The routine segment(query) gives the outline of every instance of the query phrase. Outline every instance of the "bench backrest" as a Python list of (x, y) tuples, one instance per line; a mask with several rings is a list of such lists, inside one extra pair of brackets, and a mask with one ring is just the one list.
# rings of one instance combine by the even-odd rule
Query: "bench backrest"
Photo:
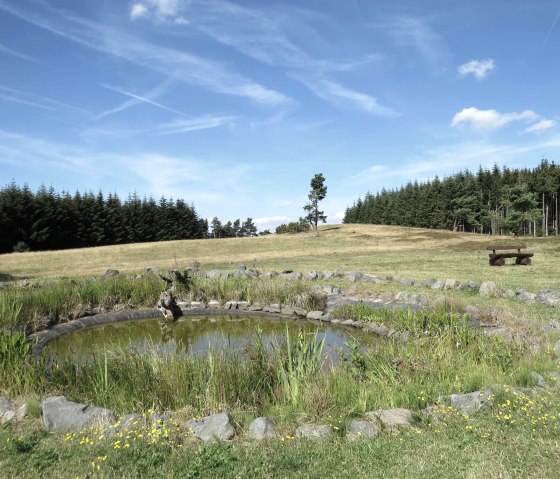
[(525, 249), (528, 247), (525, 245), (490, 245), (485, 249), (494, 251), (499, 250), (508, 250), (512, 249), (516, 250)]

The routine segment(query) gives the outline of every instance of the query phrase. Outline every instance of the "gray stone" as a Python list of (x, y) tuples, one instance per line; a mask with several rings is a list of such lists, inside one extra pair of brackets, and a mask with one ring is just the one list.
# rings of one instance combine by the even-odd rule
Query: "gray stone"
[(547, 388), (547, 384), (543, 376), (538, 373), (532, 370), (531, 375), (532, 379), (535, 381), (536, 385), (537, 388), (541, 388), (545, 389)]
[(268, 438), (274, 438), (278, 436), (276, 426), (272, 420), (267, 417), (259, 417), (254, 420), (250, 425), (248, 431), (250, 437), (260, 440)]
[(311, 271), (306, 274), (305, 277), (306, 280), (316, 280), (320, 279), (320, 275), (315, 271)]
[(197, 301), (192, 301), (190, 304), (190, 308), (193, 309), (205, 309), (205, 305), (203, 302)]
[(263, 274), (262, 277), (265, 279), (271, 279), (278, 276), (279, 274), (279, 273), (275, 271), (271, 271)]
[(513, 298), (516, 296), (514, 291), (511, 289), (507, 289), (503, 291), (502, 291), (500, 295), (500, 297), (507, 298)]
[(535, 300), (540, 303), (548, 306), (555, 307), (560, 307), (560, 292), (558, 291), (546, 290), (542, 290), (537, 293)]
[(28, 287), (30, 284), (30, 282), (28, 278), (25, 278), (20, 281), (20, 285), (23, 287)]
[(331, 437), (333, 434), (332, 428), (327, 425), (304, 425), (297, 428), (295, 432), (296, 436), (300, 438), (318, 439)]
[(292, 272), (288, 273), (284, 273), (280, 276), (284, 279), (287, 280), (298, 280), (302, 279), (302, 275), (303, 276), (301, 272)]
[(248, 309), (249, 305), (250, 304), (246, 301), (239, 301), (237, 304), (237, 309), (239, 310), (243, 310), (243, 311)]
[(322, 319), (324, 315), (323, 311), (311, 311), (307, 313), (306, 318), (310, 320), (318, 320)]
[(432, 283), (430, 287), (435, 290), (440, 290), (444, 288), (445, 286), (445, 280), (441, 279), (437, 279), (436, 281)]
[(516, 292), (517, 297), (521, 300), (530, 303), (535, 303), (537, 295), (533, 293), (528, 292), (522, 289), (517, 289)]
[(15, 412), (15, 420), (17, 421), (21, 421), (26, 417), (28, 412), (28, 408), (27, 404), (22, 404)]
[(105, 271), (102, 276), (105, 278), (114, 277), (115, 277), (119, 275), (119, 271), (115, 269), (109, 269)]
[(8, 399), (4, 397), (0, 397), (0, 416), (1, 416), (8, 411), (14, 410), (13, 409), (13, 403)]
[(481, 285), (479, 289), (479, 294), (483, 296), (494, 297), (498, 297), (500, 294), (500, 289), (496, 284), (495, 282), (491, 281), (486, 281), (481, 284)]
[(217, 301), (216, 300), (213, 300), (209, 301), (207, 306), (209, 310), (210, 309), (219, 309), (221, 308), (221, 304)]
[(365, 414), (366, 418), (375, 420), (377, 418), (384, 428), (392, 430), (405, 427), (410, 427), (412, 419), (412, 413), (410, 410), (402, 408), (395, 408), (393, 409), (379, 410), (367, 412)]
[(248, 309), (250, 311), (263, 311), (263, 305), (256, 303), (254, 303), (250, 305)]
[(450, 400), (451, 406), (455, 409), (463, 413), (468, 415), (476, 413), (482, 408), (491, 405), (490, 395), (492, 397), (492, 391), (488, 390), (482, 390), (464, 394), (450, 394)]
[(409, 278), (394, 277), (394, 281), (402, 285), (407, 286), (414, 286), (414, 280)]
[(0, 415), (0, 423), (4, 424), (10, 421), (14, 418), (16, 414), (15, 411), (9, 410), (10, 411), (6, 411), (1, 417)]
[(377, 426), (371, 422), (367, 421), (363, 421), (353, 420), (348, 425), (346, 434), (346, 438), (351, 441), (370, 438), (377, 436), (380, 432)]
[(555, 319), (554, 319), (545, 324), (542, 328), (542, 330), (545, 335), (550, 334), (554, 334), (558, 332), (560, 328), (560, 323)]
[(211, 279), (220, 279), (222, 275), (222, 273), (218, 270), (213, 270), (209, 272), (208, 272), (206, 276)]
[(480, 287), (481, 283), (480, 282), (472, 281), (464, 281), (466, 282), (462, 282), (458, 285), (457, 289), (462, 290), (474, 290), (478, 291)]
[(456, 289), (459, 287), (460, 283), (458, 280), (454, 279), (446, 279), (444, 285), (444, 289)]
[(333, 273), (330, 271), (324, 270), (322, 273), (324, 279), (329, 279), (333, 277)]
[(187, 427), (191, 429), (195, 437), (196, 437), (206, 442), (217, 440), (228, 440), (234, 437), (235, 431), (226, 412), (204, 417), (198, 420), (191, 420), (187, 422)]
[(237, 309), (237, 304), (239, 304), (235, 301), (228, 301), (223, 305), (223, 309), (229, 309), (227, 310)]
[(368, 274), (364, 274), (361, 278), (362, 281), (368, 282), (376, 284), (385, 282), (385, 280), (375, 275)]
[(290, 316), (295, 315), (295, 311), (294, 307), (286, 305), (282, 305), (281, 308), (281, 312), (282, 314)]
[(360, 281), (363, 280), (364, 276), (362, 273), (358, 272), (350, 272), (346, 275), (346, 279), (347, 279), (352, 282)]
[(300, 317), (306, 317), (307, 315), (307, 310), (303, 309), (305, 308), (298, 307), (294, 307), (293, 309), (295, 314), (296, 315)]
[(262, 309), (265, 311), (272, 313), (281, 313), (281, 308), (280, 304), (271, 304)]
[(87, 426), (93, 425), (97, 423), (105, 423), (114, 421), (114, 416), (112, 411), (104, 408), (72, 402), (68, 400), (63, 396), (48, 397), (41, 403), (41, 407), (44, 427), (50, 431), (62, 432), (73, 431), (78, 431)]

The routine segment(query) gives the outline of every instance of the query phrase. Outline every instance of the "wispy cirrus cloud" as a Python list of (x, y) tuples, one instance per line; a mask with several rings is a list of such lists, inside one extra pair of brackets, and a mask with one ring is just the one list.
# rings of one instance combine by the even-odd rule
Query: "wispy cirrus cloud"
[(234, 123), (238, 116), (220, 115), (206, 115), (196, 118), (187, 118), (178, 120), (160, 125), (156, 128), (159, 132), (156, 134), (166, 135), (190, 132), (199, 130), (210, 129)]
[(40, 63), (37, 59), (30, 56), (14, 50), (9, 48), (2, 44), (0, 44), (0, 53), (4, 53), (17, 58), (22, 59), (26, 61), (35, 63), (39, 64)]
[(123, 89), (105, 84), (98, 84), (102, 87), (125, 96), (130, 97), (131, 100), (123, 103), (115, 108), (108, 110), (97, 115), (94, 119), (99, 119), (114, 113), (122, 111), (136, 104), (145, 103), (170, 112), (184, 116), (187, 116), (187, 114), (166, 106), (151, 99), (160, 95), (163, 89), (162, 85), (145, 95), (140, 95), (129, 92)]
[(180, 13), (184, 6), (184, 3), (179, 0), (145, 0), (132, 4), (130, 7), (129, 15), (132, 21), (142, 18), (152, 18), (158, 22), (163, 22), (172, 21), (172, 22), (185, 25), (189, 23)]
[(554, 120), (544, 119), (529, 127), (523, 131), (531, 133), (536, 132), (542, 132), (550, 129), (555, 127), (556, 126), (556, 122)]
[(348, 88), (338, 83), (322, 78), (312, 78), (295, 74), (291, 76), (307, 86), (314, 94), (326, 101), (340, 107), (351, 107), (374, 115), (386, 117), (398, 117), (400, 114), (391, 108), (380, 104), (376, 98), (368, 94)]
[(290, 98), (281, 92), (268, 88), (226, 68), (223, 64), (202, 58), (186, 52), (166, 47), (161, 47), (137, 37), (132, 36), (121, 30), (89, 20), (61, 9), (57, 9), (47, 4), (37, 4), (43, 11), (26, 9), (0, 0), (0, 9), (53, 33), (92, 49), (162, 73), (167, 77), (203, 87), (214, 92), (246, 98), (260, 104), (273, 106), (290, 102)]
[(63, 111), (84, 114), (90, 113), (88, 111), (53, 99), (48, 97), (33, 94), (1, 85), (0, 86), (0, 99), (7, 101), (24, 105), (45, 110), (54, 111), (65, 110)]
[(417, 17), (407, 16), (395, 16), (378, 25), (383, 29), (387, 31), (392, 37), (397, 45), (401, 47), (414, 49), (431, 64), (435, 68), (440, 70), (442, 63), (446, 63), (451, 56), (449, 49), (445, 40), (430, 24), (429, 20)]

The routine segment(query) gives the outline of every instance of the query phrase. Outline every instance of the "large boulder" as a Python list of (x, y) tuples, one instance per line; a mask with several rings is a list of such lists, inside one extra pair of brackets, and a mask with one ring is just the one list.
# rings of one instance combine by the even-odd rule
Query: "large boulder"
[(43, 425), (49, 431), (64, 432), (79, 431), (84, 428), (99, 423), (106, 423), (113, 422), (115, 419), (113, 412), (107, 409), (94, 406), (77, 403), (70, 401), (63, 396), (47, 397), (41, 404), (41, 408), (43, 419)]
[(535, 300), (538, 302), (548, 306), (555, 307), (560, 307), (560, 291), (546, 290), (542, 290), (537, 293)]
[(191, 429), (195, 437), (196, 437), (206, 442), (217, 440), (228, 440), (234, 437), (235, 432), (227, 413), (223, 412), (196, 420), (191, 420), (187, 422), (187, 427)]

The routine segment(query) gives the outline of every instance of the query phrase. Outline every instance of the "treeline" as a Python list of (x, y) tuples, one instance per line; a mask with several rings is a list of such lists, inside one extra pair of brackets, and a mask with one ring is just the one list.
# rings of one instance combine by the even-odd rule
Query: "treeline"
[(253, 222), (252, 218), (248, 218), (242, 223), (240, 219), (237, 219), (233, 221), (229, 221), (224, 224), (216, 217), (214, 217), (211, 222), (211, 230), (210, 237), (218, 239), (219, 238), (251, 237), (258, 235), (257, 228)]
[(70, 194), (66, 192), (58, 193), (52, 188), (41, 187), (35, 194), (26, 186), (20, 187), (13, 182), (0, 189), (0, 253), (15, 251), (64, 249), (129, 243), (202, 238), (207, 237), (208, 225), (207, 220), (199, 218), (193, 206), (187, 204), (182, 200), (167, 199), (163, 197), (157, 202), (152, 198), (139, 197), (135, 194), (130, 195), (124, 202), (115, 194), (110, 194), (105, 198), (102, 192), (95, 194), (91, 192)]
[(512, 234), (541, 236), (558, 235), (559, 221), (560, 166), (543, 159), (539, 166), (533, 169), (518, 169), (500, 168), (496, 165), (491, 169), (480, 168), (476, 174), (467, 170), (442, 180), (438, 178), (424, 183), (409, 183), (397, 190), (383, 190), (375, 194), (367, 193), (364, 199), (359, 198), (351, 207), (347, 208), (343, 222), (407, 226), (491, 234)]
[(310, 230), (310, 223), (307, 219), (300, 217), (297, 222), (291, 222), (287, 224), (282, 224), (278, 226), (275, 230), (276, 234), (297, 233), (306, 232)]

